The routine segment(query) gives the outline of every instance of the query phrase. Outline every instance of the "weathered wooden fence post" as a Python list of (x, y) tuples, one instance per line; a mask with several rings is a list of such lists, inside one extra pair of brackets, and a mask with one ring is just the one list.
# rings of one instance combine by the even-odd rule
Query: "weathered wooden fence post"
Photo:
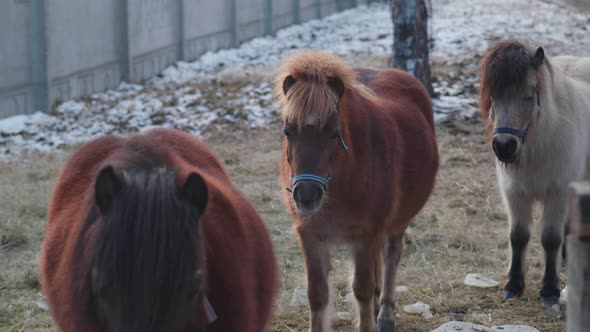
[(585, 332), (590, 331), (590, 182), (578, 182), (571, 184), (570, 203), (569, 233), (567, 241), (567, 280), (568, 284), (567, 299), (567, 332)]

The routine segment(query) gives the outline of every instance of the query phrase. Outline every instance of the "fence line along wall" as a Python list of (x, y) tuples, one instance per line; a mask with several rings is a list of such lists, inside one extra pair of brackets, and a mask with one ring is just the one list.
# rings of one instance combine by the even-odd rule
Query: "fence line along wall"
[(50, 0), (2, 0), (0, 4), (0, 43), (5, 46), (0, 49), (0, 118), (37, 111), (47, 111), (57, 102), (114, 88), (122, 81), (138, 82), (152, 77), (179, 60), (192, 61), (205, 52), (236, 46), (252, 38), (271, 34), (287, 26), (326, 16), (339, 11), (378, 0), (99, 0)]

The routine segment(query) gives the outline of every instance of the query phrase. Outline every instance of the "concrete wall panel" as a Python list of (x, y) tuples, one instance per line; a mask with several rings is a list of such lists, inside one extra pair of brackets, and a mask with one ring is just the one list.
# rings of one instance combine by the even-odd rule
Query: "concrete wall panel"
[(355, 0), (272, 0), (269, 12), (268, 0), (79, 0), (1, 0), (0, 5), (0, 42), (11, 47), (0, 48), (0, 118), (11, 115), (29, 113), (37, 109), (48, 110), (55, 103), (116, 87), (122, 79), (137, 81), (149, 79), (180, 59), (191, 61), (207, 51), (230, 47), (253, 38), (274, 32), (295, 22), (298, 13), (300, 22), (317, 19), (320, 9), (322, 17), (350, 7)]
[(27, 2), (11, 0), (4, 0), (0, 2), (0, 39), (5, 47), (0, 47), (0, 91), (13, 86), (23, 86), (29, 84), (31, 80), (31, 40), (30, 22), (31, 18), (30, 13), (30, 4)]

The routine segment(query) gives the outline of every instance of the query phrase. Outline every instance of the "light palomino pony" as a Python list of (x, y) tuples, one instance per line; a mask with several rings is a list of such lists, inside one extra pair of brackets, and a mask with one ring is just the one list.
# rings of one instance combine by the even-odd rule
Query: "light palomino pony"
[(285, 140), (280, 168), (286, 206), (293, 219), (293, 225), (305, 258), (308, 293), (311, 310), (311, 332), (329, 331), (329, 297), (328, 276), (330, 269), (329, 247), (336, 243), (349, 244), (352, 248), (355, 266), (352, 288), (358, 303), (359, 330), (365, 332), (375, 331), (375, 308), (378, 312), (377, 328), (379, 332), (392, 332), (394, 328), (394, 282), (401, 255), (403, 234), (413, 218), (421, 209), (431, 193), (438, 167), (438, 156), (430, 97), (421, 83), (408, 73), (396, 69), (372, 70), (368, 69), (352, 70), (339, 57), (316, 51), (309, 51), (296, 54), (280, 65), (274, 87), (282, 106)]
[(530, 236), (530, 226), (532, 222), (532, 205), (536, 200), (544, 204), (541, 241), (545, 252), (545, 271), (540, 292), (542, 303), (556, 303), (559, 296), (559, 282), (560, 256), (568, 210), (568, 183), (589, 177), (588, 161), (590, 157), (590, 58), (560, 57), (550, 59), (545, 56), (543, 48), (532, 49), (516, 41), (499, 42), (490, 48), (482, 61), (481, 71), (480, 100), (482, 115), (493, 138), (492, 145), (497, 158), (497, 174), (503, 199), (509, 214), (512, 257), (504, 299), (520, 296), (525, 288), (525, 252)]

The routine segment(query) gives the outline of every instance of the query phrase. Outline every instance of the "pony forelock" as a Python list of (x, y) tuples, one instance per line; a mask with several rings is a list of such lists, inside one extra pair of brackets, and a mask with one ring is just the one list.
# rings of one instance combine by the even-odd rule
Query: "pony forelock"
[[(331, 83), (340, 81), (344, 92), (351, 89), (361, 93), (370, 94), (369, 90), (360, 83), (354, 70), (341, 58), (335, 55), (325, 52), (313, 50), (308, 50), (294, 53), (279, 65), (274, 80), (274, 93), (280, 104), (281, 108), (280, 115), (282, 120), (301, 127), (315, 122), (316, 126), (323, 127), (332, 116), (337, 113), (340, 96)], [(285, 93), (284, 88), (285, 80), (290, 76), (296, 81)]]

